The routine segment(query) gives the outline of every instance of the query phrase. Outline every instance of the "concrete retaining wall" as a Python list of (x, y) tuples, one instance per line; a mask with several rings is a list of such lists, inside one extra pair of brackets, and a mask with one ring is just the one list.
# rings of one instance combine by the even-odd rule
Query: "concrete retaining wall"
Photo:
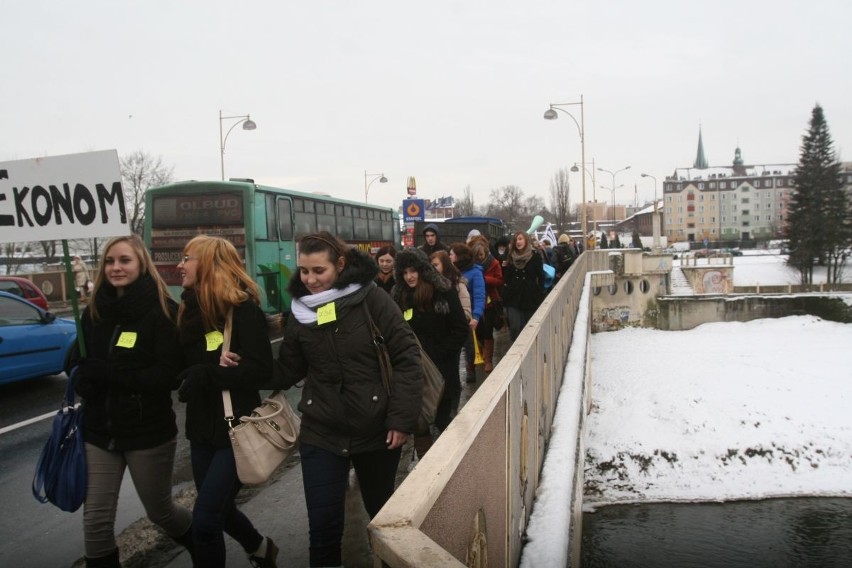
[(852, 322), (852, 306), (847, 305), (839, 294), (813, 294), (783, 295), (744, 295), (669, 297), (658, 298), (658, 317), (655, 324), (658, 329), (673, 331), (687, 330), (707, 322), (743, 322), (761, 318), (772, 318), (806, 314), (815, 315), (827, 320), (847, 323)]
[[(606, 251), (585, 252), (550, 294), (510, 349), (432, 448), (408, 476), (368, 528), (376, 564), (397, 567), (442, 566), (517, 566), (523, 545), (523, 537), (534, 502), (568, 354), (572, 340), (586, 273), (610, 268)], [(579, 567), (579, 550), (583, 463), (565, 464), (578, 486), (572, 506), (571, 565)], [(585, 352), (583, 376), (567, 377), (584, 385), (578, 392), (586, 409), (591, 370)], [(577, 431), (579, 437), (582, 423), (578, 420)], [(589, 335), (588, 328), (577, 331)]]

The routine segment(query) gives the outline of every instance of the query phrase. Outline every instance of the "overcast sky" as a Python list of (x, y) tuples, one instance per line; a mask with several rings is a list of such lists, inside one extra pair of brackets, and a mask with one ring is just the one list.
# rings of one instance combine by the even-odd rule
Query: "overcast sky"
[[(541, 118), (549, 103), (576, 102), (584, 95), (587, 167), (632, 168), (616, 177), (616, 202), (633, 202), (635, 184), (641, 199), (653, 197), (654, 183), (642, 171), (662, 179), (695, 159), (699, 123), (703, 129), (705, 152), (711, 165), (729, 165), (739, 143), (746, 163), (795, 163), (814, 103), (823, 105), (839, 157), (852, 161), (852, 78), (845, 65), (852, 43), (847, 30), (852, 4), (843, 0), (806, 0), (686, 2), (676, 0), (541, 1), (474, 0), (422, 2), (388, 1), (225, 2), (220, 0), (117, 2), (111, 0), (68, 2), (31, 0), (4, 3), (0, 50), (3, 56), (3, 120), (0, 161), (116, 148), (121, 156), (140, 149), (173, 165), (176, 179), (219, 179), (219, 109), (230, 115), (252, 114), (256, 131), (233, 130), (226, 143), (226, 177), (251, 177), (261, 183), (364, 200), (364, 172), (385, 174), (389, 181), (370, 185), (370, 201), (395, 206), (404, 198), (407, 176), (416, 176), (419, 197), (460, 196), (469, 184), (477, 205), (485, 206), (490, 190), (512, 184), (549, 202), (549, 183), (557, 169), (581, 160), (578, 129), (567, 115), (547, 122)], [(580, 201), (580, 174), (571, 174), (571, 201)], [(612, 186), (611, 175), (597, 173), (597, 185)], [(610, 191), (596, 190), (598, 200), (610, 200)], [(593, 199), (592, 183), (587, 177), (587, 199)]]

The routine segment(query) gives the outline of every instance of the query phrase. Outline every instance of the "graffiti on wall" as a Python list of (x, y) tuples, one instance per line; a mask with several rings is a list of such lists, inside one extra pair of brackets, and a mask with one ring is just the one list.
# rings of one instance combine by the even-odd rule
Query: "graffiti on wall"
[(700, 290), (696, 290), (697, 293), (725, 293), (728, 291), (729, 279), (728, 273), (716, 270), (711, 270), (703, 273), (700, 283)]

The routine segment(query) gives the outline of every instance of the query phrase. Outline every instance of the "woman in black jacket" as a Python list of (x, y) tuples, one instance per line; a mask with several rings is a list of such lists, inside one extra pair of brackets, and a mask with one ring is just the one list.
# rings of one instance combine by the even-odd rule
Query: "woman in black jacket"
[(180, 365), (180, 354), (177, 348), (174, 318), (177, 306), (169, 297), (166, 286), (160, 278), (144, 245), (136, 235), (113, 238), (106, 245), (95, 280), (92, 300), (81, 318), (87, 356), (78, 365), (76, 390), (84, 400), (83, 427), (88, 467), (87, 494), (84, 510), (85, 560), (88, 567), (120, 567), (114, 532), (115, 516), (121, 482), (125, 469), (129, 469), (135, 486), (150, 520), (193, 553), (190, 527), (193, 519), (188, 510), (173, 503), (171, 493), (177, 429), (171, 394)]
[[(224, 412), (222, 390), (229, 390), (235, 417), (249, 415), (261, 402), (258, 390), (272, 375), (272, 357), (265, 317), (259, 306), (260, 290), (243, 269), (242, 261), (233, 245), (220, 237), (198, 236), (189, 241), (184, 250), (183, 261), (178, 265), (184, 290), (178, 318), (179, 338), (187, 367), (180, 375), (179, 399), (186, 404), (186, 435), (190, 442), (192, 468), (197, 492), (193, 513), (193, 535), (197, 564), (206, 567), (224, 567), (226, 554), (223, 530), (239, 542), (254, 566), (274, 567), (278, 550), (274, 543), (260, 534), (245, 515), (237, 509), (234, 500), (241, 486), (238, 476)], [(239, 365), (219, 366), (226, 316), (232, 311), (231, 357)]]
[[(422, 250), (410, 248), (397, 253), (395, 265), (395, 278), (398, 283), (392, 291), (393, 298), (402, 311), (404, 318), (415, 332), (424, 350), (440, 371), (445, 380), (445, 388), (436, 413), (435, 425), (439, 431), (445, 430), (458, 410), (461, 391), (459, 376), (460, 353), (469, 335), (469, 327), (456, 290), (448, 279), (439, 274)], [(432, 443), (431, 432), (416, 432), (415, 445), (420, 458), (428, 450)]]
[[(310, 566), (341, 566), (341, 544), (345, 519), (344, 508), (350, 465), (354, 466), (366, 510), (372, 519), (393, 492), (402, 445), (416, 428), (422, 399), (423, 379), (419, 350), (414, 335), (389, 295), (374, 285), (378, 267), (369, 255), (349, 246), (326, 231), (302, 237), (299, 246), (298, 269), (289, 286), (293, 301), (277, 364), (285, 388), (305, 380), (299, 408), (302, 414), (300, 448), (304, 488), (310, 528)], [(392, 365), (391, 392), (385, 390), (368, 317), (379, 328), (389, 351)]]
[(545, 297), (543, 260), (541, 255), (533, 247), (530, 241), (530, 237), (523, 231), (519, 231), (514, 236), (510, 244), (507, 260), (503, 261), (504, 286), (502, 295), (507, 314), (511, 341), (515, 341), (524, 327), (542, 302)]

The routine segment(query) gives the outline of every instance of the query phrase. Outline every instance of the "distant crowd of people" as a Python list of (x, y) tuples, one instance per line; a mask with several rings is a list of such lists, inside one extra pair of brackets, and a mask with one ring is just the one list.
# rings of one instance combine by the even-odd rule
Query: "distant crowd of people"
[[(310, 566), (340, 566), (346, 491), (351, 466), (357, 476), (366, 510), (373, 518), (392, 494), (403, 445), (412, 437), (417, 454), (422, 457), (458, 412), (463, 381), (476, 382), (475, 354), (480, 352), (485, 375), (494, 369), (494, 333), (505, 328), (514, 342), (555, 281), (565, 274), (582, 250), (567, 234), (553, 247), (521, 231), (493, 242), (473, 230), (464, 242), (442, 243), (437, 224), (424, 228), (425, 244), (418, 248), (382, 247), (372, 256), (323, 231), (300, 238), (296, 272), (289, 283), (292, 306), (276, 361), (273, 357), (258, 285), (249, 277), (233, 244), (219, 237), (198, 236), (187, 242), (178, 268), (183, 289), (180, 305), (172, 300), (142, 241), (136, 236), (117, 237), (107, 242), (88, 295), (89, 271), (76, 268), (78, 291), (87, 304), (81, 320), (86, 356), (77, 362), (76, 390), (83, 400), (88, 479), (83, 519), (86, 567), (119, 567), (120, 561), (114, 530), (121, 479), (128, 469), (149, 519), (189, 552), (194, 566), (225, 566), (225, 533), (238, 542), (253, 566), (276, 567), (278, 547), (237, 508), (235, 499), (240, 489), (221, 393), (230, 390), (234, 416), (248, 415), (261, 401), (259, 390), (270, 384), (284, 389), (303, 383), (299, 410), (302, 418), (299, 448), (309, 526)], [(186, 406), (186, 429), (197, 496), (191, 510), (176, 504), (170, 494), (178, 431), (171, 392)], [(425, 432), (418, 429), (423, 380), (420, 346), (445, 378), (445, 389), (434, 421)], [(380, 329), (392, 363), (391, 389), (385, 388), (370, 325)], [(233, 320), (230, 349), (222, 353), (225, 321)]]

